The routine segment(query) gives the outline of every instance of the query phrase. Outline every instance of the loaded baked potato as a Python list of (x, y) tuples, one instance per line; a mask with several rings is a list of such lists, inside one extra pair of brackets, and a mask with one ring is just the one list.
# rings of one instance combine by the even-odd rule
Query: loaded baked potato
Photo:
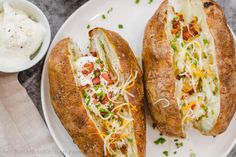
[(200, 131), (203, 135), (216, 136), (226, 130), (235, 112), (236, 106), (236, 90), (235, 63), (236, 65), (234, 39), (227, 25), (225, 16), (221, 8), (212, 0), (165, 0), (155, 14), (147, 24), (144, 38), (143, 57), (145, 88), (149, 106), (150, 112), (160, 132), (167, 135), (185, 138), (186, 135), (184, 129), (189, 126), (192, 126)]
[(104, 157), (102, 156), (135, 157), (141, 157), (145, 156), (145, 123), (143, 99), (144, 99), (142, 77), (142, 73), (137, 61), (127, 42), (117, 33), (100, 28), (96, 28), (89, 32), (91, 44), (90, 54), (82, 54), (79, 50), (74, 42), (69, 38), (60, 41), (53, 49), (49, 57), (48, 64), (50, 90), (51, 100), (56, 113), (64, 126), (74, 141), (85, 155), (90, 157), (95, 156)]

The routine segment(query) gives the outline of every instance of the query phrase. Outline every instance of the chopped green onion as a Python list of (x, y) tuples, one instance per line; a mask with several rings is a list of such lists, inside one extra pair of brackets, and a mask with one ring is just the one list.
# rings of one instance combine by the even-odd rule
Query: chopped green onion
[(87, 96), (86, 92), (84, 90), (82, 93), (83, 98), (86, 98)]
[(136, 5), (137, 4), (140, 3), (140, 0), (135, 0)]
[(182, 142), (180, 143), (176, 143), (176, 147), (178, 148), (183, 147), (183, 143)]
[(154, 0), (149, 0), (149, 4), (151, 4), (153, 1)]
[(163, 153), (165, 156), (169, 156), (169, 152), (167, 151), (163, 151)]
[(43, 41), (35, 52), (31, 54), (29, 58), (31, 59), (29, 60), (32, 60), (36, 57), (40, 50), (43, 44)]
[(99, 104), (97, 105), (96, 106), (97, 109), (101, 107), (101, 104)]
[(90, 96), (89, 96), (85, 98), (85, 103), (88, 105), (90, 102)]
[(119, 24), (118, 27), (119, 29), (123, 29), (125, 27), (121, 24)]
[(96, 92), (98, 89), (103, 87), (103, 85), (99, 84), (100, 85), (95, 85), (94, 88)]
[(177, 51), (177, 48), (175, 44), (173, 43), (170, 44), (170, 45), (173, 50), (176, 51)]
[(173, 155), (174, 153), (174, 155), (177, 154), (177, 151), (174, 151)]
[(211, 110), (211, 114), (214, 115), (215, 115), (215, 114), (214, 110)]
[(203, 41), (204, 45), (208, 45), (209, 43), (210, 42), (206, 39), (203, 39)]
[(107, 14), (111, 13), (113, 10), (113, 8), (110, 8), (107, 12)]
[(102, 18), (102, 19), (106, 19), (106, 17), (103, 13)]
[(190, 156), (191, 157), (195, 157), (198, 156), (194, 153), (191, 153)]
[(97, 95), (99, 98), (103, 96), (104, 94), (102, 90), (101, 92), (97, 93)]
[(98, 64), (103, 64), (103, 61), (101, 59), (97, 59), (95, 62)]
[(166, 139), (165, 139), (162, 137), (153, 142), (156, 144), (164, 144), (166, 141)]
[(86, 28), (89, 29), (90, 29), (91, 26), (89, 25), (88, 24)]

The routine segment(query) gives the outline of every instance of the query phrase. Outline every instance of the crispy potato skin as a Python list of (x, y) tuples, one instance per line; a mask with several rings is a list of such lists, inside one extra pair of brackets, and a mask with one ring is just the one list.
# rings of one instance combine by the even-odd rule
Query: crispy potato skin
[[(144, 78), (145, 91), (152, 117), (157, 124), (157, 126), (161, 133), (171, 136), (181, 137), (185, 137), (185, 133), (182, 131), (181, 118), (176, 100), (174, 96), (175, 86), (175, 80), (172, 62), (171, 49), (165, 31), (165, 27), (167, 11), (168, 1), (165, 0), (147, 25), (144, 39), (143, 56)], [(212, 130), (205, 132), (200, 130), (202, 134), (210, 136), (215, 136), (225, 131), (234, 115), (236, 108), (236, 96), (235, 67), (236, 60), (235, 59), (235, 49), (233, 37), (227, 25), (225, 16), (222, 10), (214, 1), (208, 0), (202, 0), (205, 13), (207, 17), (207, 21), (211, 33), (215, 41), (217, 65), (219, 70), (221, 107), (220, 113), (216, 123)], [(155, 105), (156, 100), (166, 97), (170, 102), (170, 106), (165, 108), (163, 106), (164, 101)]]
[(87, 112), (83, 105), (80, 93), (80, 89), (76, 87), (76, 85), (70, 63), (69, 58), (69, 45), (71, 40), (68, 38), (59, 42), (53, 49), (50, 54), (48, 62), (48, 72), (50, 88), (51, 101), (57, 115), (61, 121), (63, 125), (73, 139), (74, 143), (78, 145), (81, 151), (89, 157), (97, 156), (101, 157), (105, 155), (103, 155), (103, 141), (98, 132), (94, 124), (87, 114)]
[(230, 123), (230, 122), (234, 115), (236, 108), (236, 69), (235, 46), (234, 39), (231, 32), (228, 28), (226, 18), (223, 11), (218, 4), (211, 0), (202, 0), (207, 19), (207, 22), (211, 33), (214, 39), (215, 44), (216, 48), (216, 54), (217, 64), (219, 72), (220, 84), (220, 96), (221, 102), (220, 106), (221, 108), (219, 116), (215, 125), (211, 131), (207, 132), (202, 132), (203, 134), (208, 135), (215, 136), (225, 131)]
[[(94, 124), (90, 118), (87, 114), (86, 110), (83, 105), (81, 97), (80, 90), (76, 85), (70, 63), (69, 58), (68, 45), (70, 42), (69, 38), (61, 41), (55, 46), (51, 53), (49, 57), (48, 64), (50, 91), (52, 103), (57, 115), (68, 132), (75, 142), (79, 147), (83, 153), (89, 157), (96, 156), (103, 157), (103, 141), (99, 134), (98, 136), (98, 131)], [(135, 111), (132, 110), (132, 115), (134, 119), (134, 129), (138, 150), (138, 157), (145, 157), (146, 141), (146, 129), (144, 111), (144, 95), (142, 77), (142, 73), (137, 61), (131, 49), (126, 41), (119, 35), (117, 33), (100, 28), (96, 29), (101, 29), (115, 49), (120, 61), (122, 66), (121, 68), (127, 80), (130, 74), (136, 70), (138, 71), (138, 76), (136, 80), (135, 85), (127, 90), (130, 92), (135, 94), (135, 98), (129, 97), (129, 102), (136, 106), (137, 110)], [(89, 33), (91, 36), (93, 31), (97, 31), (95, 29)]]
[(115, 50), (116, 53), (119, 58), (121, 67), (121, 70), (127, 80), (131, 73), (138, 71), (138, 76), (135, 82), (134, 86), (133, 86), (127, 90), (131, 93), (134, 93), (135, 97), (134, 98), (129, 96), (129, 102), (134, 105), (136, 106), (137, 110), (132, 110), (132, 115), (134, 119), (134, 126), (136, 141), (138, 149), (138, 153), (139, 157), (144, 157), (146, 153), (145, 151), (146, 149), (146, 124), (144, 110), (144, 96), (143, 81), (142, 77), (143, 77), (141, 69), (135, 57), (133, 52), (126, 41), (118, 34), (112, 31), (107, 30), (102, 28), (95, 28), (94, 30), (90, 31), (90, 36), (92, 36), (94, 32), (98, 29), (102, 31), (110, 42)]
[[(183, 138), (185, 134), (182, 129), (181, 115), (180, 115), (177, 103), (174, 95), (175, 89), (175, 78), (172, 63), (172, 58), (168, 40), (164, 30), (167, 12), (168, 1), (164, 1), (159, 8), (152, 18), (151, 18), (146, 27), (144, 39), (144, 44), (142, 57), (143, 59), (144, 77), (145, 91), (148, 102), (149, 108), (154, 121), (162, 134)], [(163, 98), (166, 98), (171, 104), (167, 107), (162, 107), (166, 104), (165, 100), (155, 104), (158, 100)]]

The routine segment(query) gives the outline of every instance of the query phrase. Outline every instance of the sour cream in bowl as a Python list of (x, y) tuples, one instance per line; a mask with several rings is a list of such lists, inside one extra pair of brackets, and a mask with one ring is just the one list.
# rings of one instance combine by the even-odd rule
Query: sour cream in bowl
[(25, 0), (0, 0), (0, 71), (3, 72), (10, 72), (10, 73), (22, 71), (27, 69), (31, 67), (41, 60), (47, 51), (48, 47), (50, 43), (51, 34), (49, 25), (47, 19), (40, 9), (31, 3)]

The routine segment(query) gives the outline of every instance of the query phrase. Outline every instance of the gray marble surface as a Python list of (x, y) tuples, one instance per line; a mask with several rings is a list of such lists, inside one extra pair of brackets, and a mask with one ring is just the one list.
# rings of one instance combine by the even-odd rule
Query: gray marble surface
[[(52, 36), (53, 38), (60, 27), (69, 16), (79, 7), (87, 1), (88, 0), (29, 0), (41, 8), (47, 17), (49, 21), (51, 28), (52, 32)], [(42, 60), (42, 61), (30, 69), (26, 71), (20, 73), (18, 77), (21, 83), (26, 89), (43, 118), (41, 103), (40, 94), (40, 84), (42, 68), (44, 60)], [(217, 1), (223, 8), (227, 17), (228, 22), (231, 27), (236, 34), (236, 0), (217, 0)], [(227, 157), (236, 157), (236, 145), (234, 148)]]

